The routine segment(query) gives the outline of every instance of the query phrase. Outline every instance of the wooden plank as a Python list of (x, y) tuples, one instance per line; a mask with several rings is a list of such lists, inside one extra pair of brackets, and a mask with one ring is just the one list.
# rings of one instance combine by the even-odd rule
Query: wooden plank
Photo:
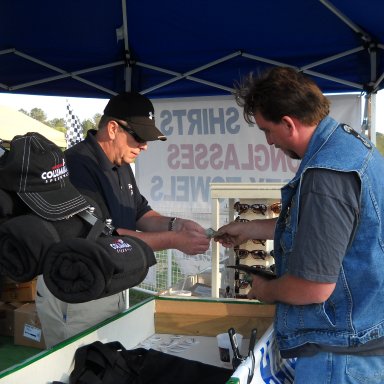
[(227, 331), (231, 326), (246, 337), (248, 336), (253, 328), (257, 329), (259, 335), (263, 334), (272, 322), (275, 314), (275, 306), (273, 305), (251, 302), (247, 300), (225, 301), (193, 299), (184, 299), (162, 298), (156, 299), (155, 318), (155, 328), (157, 333), (178, 333), (188, 335), (213, 336)]
[(164, 313), (171, 314), (202, 315), (222, 317), (226, 316), (247, 317), (273, 317), (275, 313), (275, 307), (274, 305), (251, 302), (248, 300), (227, 301), (222, 301), (194, 299), (187, 299), (157, 298), (155, 310), (156, 314)]
[(233, 316), (214, 316), (210, 315), (182, 314), (156, 313), (155, 316), (155, 327), (156, 333), (163, 333), (168, 334), (176, 333), (185, 335), (208, 336), (215, 336), (220, 333), (227, 332), (229, 328), (233, 327), (238, 332), (244, 335), (244, 338), (249, 338), (252, 329), (256, 328), (260, 337), (273, 321), (273, 317)]

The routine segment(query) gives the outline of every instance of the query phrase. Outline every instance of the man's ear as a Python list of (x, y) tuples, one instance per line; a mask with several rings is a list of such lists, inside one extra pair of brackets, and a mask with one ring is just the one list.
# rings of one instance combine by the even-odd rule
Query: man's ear
[(111, 140), (114, 140), (116, 136), (117, 132), (119, 128), (119, 126), (116, 121), (112, 120), (110, 120), (107, 124), (106, 128), (108, 136)]
[(294, 119), (293, 120), (290, 116), (284, 115), (281, 120), (284, 125), (287, 129), (288, 134), (291, 136), (295, 133), (297, 127), (296, 126)]

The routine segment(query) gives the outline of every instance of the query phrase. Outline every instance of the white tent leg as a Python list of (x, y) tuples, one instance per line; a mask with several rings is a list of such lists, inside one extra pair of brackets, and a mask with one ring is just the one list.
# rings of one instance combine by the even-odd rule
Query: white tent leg
[(365, 100), (363, 120), (361, 129), (363, 134), (365, 134), (376, 146), (376, 93), (365, 94)]
[(368, 135), (372, 142), (376, 145), (376, 99), (377, 93), (373, 93), (369, 95), (370, 101), (370, 107), (369, 112), (370, 110), (370, 114), (368, 117), (370, 122), (369, 127), (369, 131)]

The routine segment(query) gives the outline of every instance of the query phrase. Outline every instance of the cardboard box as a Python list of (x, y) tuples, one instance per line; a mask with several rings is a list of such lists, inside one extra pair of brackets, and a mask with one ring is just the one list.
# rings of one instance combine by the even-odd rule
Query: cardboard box
[(37, 279), (33, 279), (32, 281), (23, 283), (19, 283), (8, 278), (6, 278), (3, 283), (0, 296), (0, 300), (6, 302), (13, 302), (17, 301), (22, 302), (30, 302), (35, 300), (36, 294), (36, 289)]
[(41, 349), (45, 349), (45, 344), (41, 324), (37, 312), (36, 308), (35, 303), (25, 303), (14, 311), (14, 344), (33, 347)]
[(17, 308), (21, 306), (23, 304), (15, 302), (17, 303), (0, 303), (0, 335), (5, 336), (14, 336), (14, 312)]

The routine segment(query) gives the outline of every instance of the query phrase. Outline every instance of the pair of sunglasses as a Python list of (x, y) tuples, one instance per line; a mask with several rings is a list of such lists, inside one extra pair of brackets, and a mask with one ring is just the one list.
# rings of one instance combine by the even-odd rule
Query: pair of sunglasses
[(260, 213), (264, 215), (267, 210), (267, 206), (264, 204), (254, 204), (250, 205), (248, 204), (243, 204), (239, 202), (236, 202), (234, 205), (234, 209), (240, 214), (250, 210), (254, 213)]
[(267, 252), (264, 250), (260, 250), (256, 249), (254, 250), (250, 250), (238, 248), (234, 248), (234, 251), (236, 255), (239, 259), (243, 259), (250, 255), (255, 259), (265, 259), (267, 255)]
[(116, 121), (118, 125), (122, 128), (128, 133), (132, 136), (137, 143), (142, 144), (146, 143), (146, 140), (144, 140), (138, 136), (136, 132), (135, 132), (129, 127), (117, 121)]

